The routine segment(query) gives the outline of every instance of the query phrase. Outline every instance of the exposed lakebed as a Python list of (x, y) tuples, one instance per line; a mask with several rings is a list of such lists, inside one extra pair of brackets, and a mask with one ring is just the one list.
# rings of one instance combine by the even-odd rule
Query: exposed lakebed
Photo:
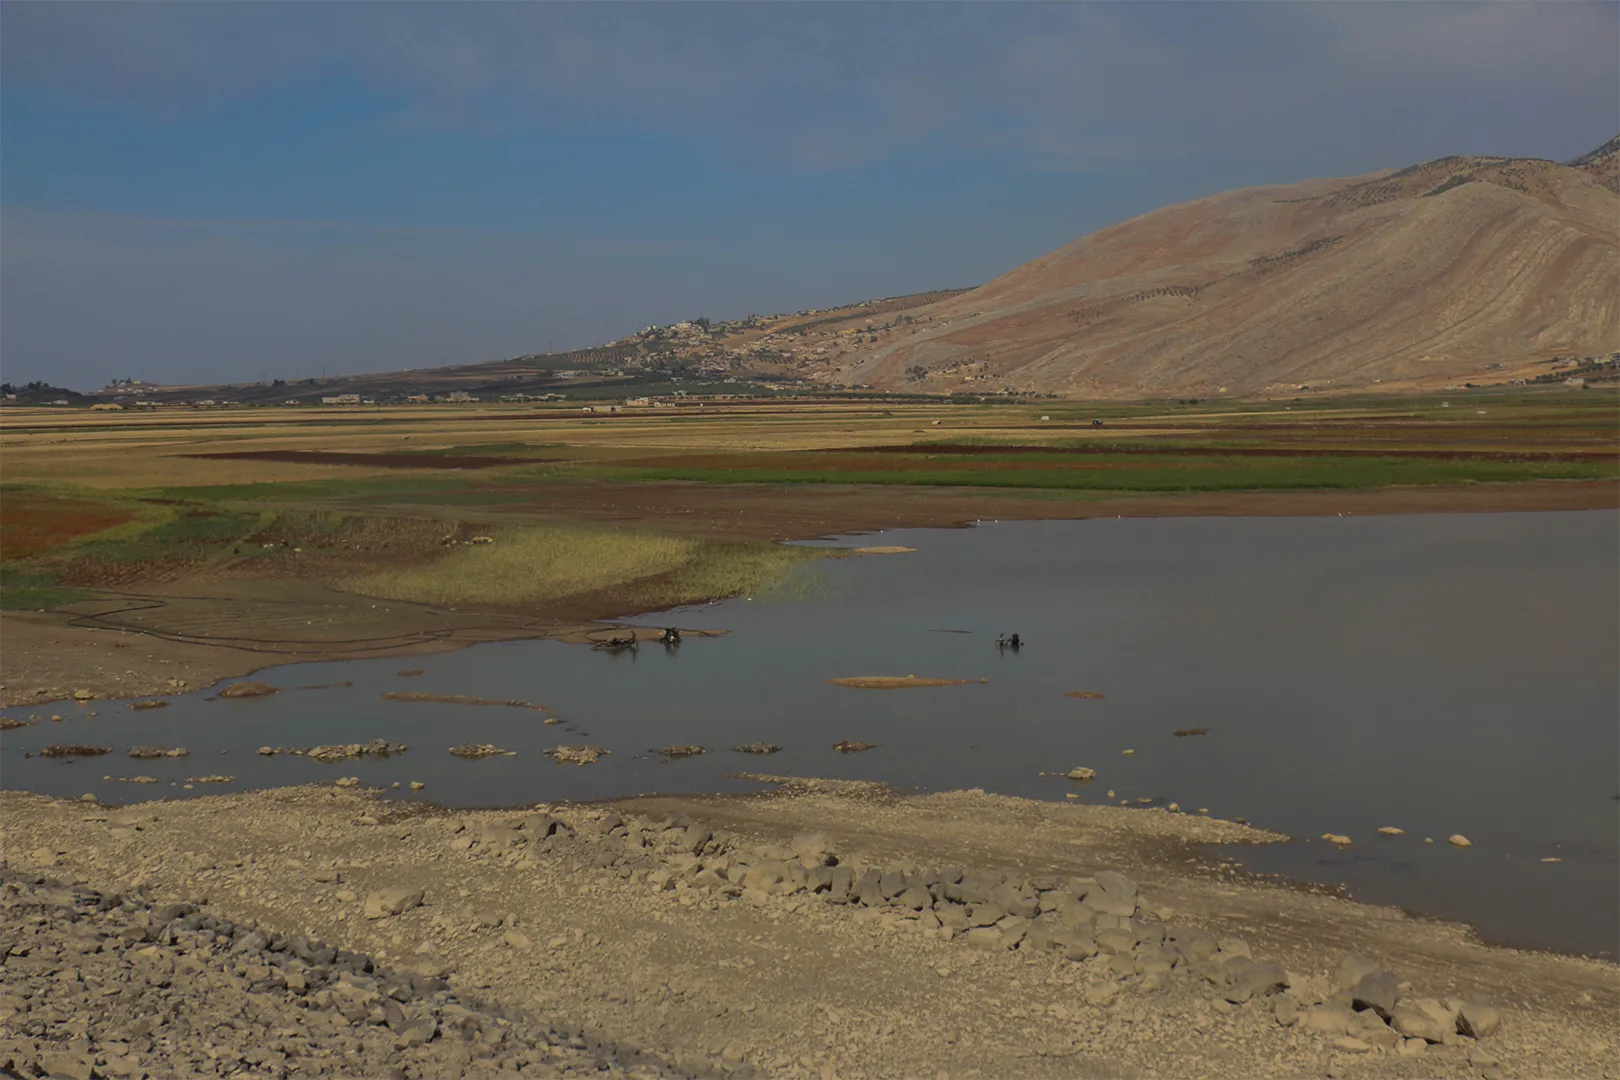
[[(1470, 921), (1496, 941), (1614, 956), (1616, 944), (1620, 668), (1620, 513), (1590, 512), (1360, 518), (1165, 519), (1001, 524), (884, 533), (882, 543), (916, 551), (817, 563), (815, 588), (792, 602), (736, 600), (635, 621), (731, 633), (611, 653), (545, 640), (488, 645), (410, 661), (424, 673), (401, 678), (397, 659), (297, 665), (255, 675), (283, 692), (245, 700), (207, 700), (211, 691), (170, 698), (170, 707), (135, 712), (124, 702), (64, 703), (5, 711), (6, 718), (48, 718), (0, 736), (5, 786), (120, 801), (349, 777), (451, 805), (498, 805), (664, 791), (748, 791), (759, 785), (726, 777), (739, 770), (880, 780), (908, 789), (973, 787), (1040, 798), (1173, 802), (1302, 837), (1343, 833), (1355, 842), (1341, 849), (1320, 840), (1228, 851), (1250, 868), (1349, 885), (1357, 897)], [(404, 754), (331, 763), (254, 753), (257, 747), (367, 742), (378, 737), (410, 747)], [(830, 677), (910, 675), (972, 683), (873, 691), (828, 684)], [(553, 711), (381, 699), (393, 691), (543, 703)], [(69, 762), (22, 756), (54, 742), (111, 746), (113, 754)], [(543, 751), (584, 742), (612, 752), (584, 767), (556, 764)], [(516, 755), (463, 761), (446, 750), (464, 743), (496, 745)], [(129, 759), (132, 746), (186, 746), (189, 758)], [(674, 744), (704, 745), (709, 752), (670, 761), (649, 751)], [(769, 757), (734, 753), (730, 747), (760, 740), (783, 748)], [(833, 750), (842, 739), (880, 744), (859, 754)], [(1056, 776), (1079, 766), (1096, 770), (1090, 784)], [(157, 785), (104, 782), (107, 776), (154, 776)], [(998, 650), (996, 635), (1015, 631), (1024, 647)], [(231, 784), (184, 782), (202, 775), (233, 775)], [(1465, 833), (1473, 847), (1453, 849), (1451, 834)]]

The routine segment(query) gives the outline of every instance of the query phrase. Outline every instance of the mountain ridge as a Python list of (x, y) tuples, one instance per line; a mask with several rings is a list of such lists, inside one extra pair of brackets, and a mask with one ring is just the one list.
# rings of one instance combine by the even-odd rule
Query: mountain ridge
[(1181, 393), (1248, 395), (1310, 389), (1417, 388), (1486, 373), (1501, 381), (1552, 355), (1606, 353), (1620, 348), (1620, 201), (1614, 187), (1619, 137), (1568, 164), (1525, 158), (1450, 156), (1397, 170), (1240, 189), (1166, 207), (1084, 236), (977, 288), (917, 312), (911, 332), (845, 357), (827, 379), (888, 389), (971, 392), (980, 387), (1068, 396), (1147, 397)]

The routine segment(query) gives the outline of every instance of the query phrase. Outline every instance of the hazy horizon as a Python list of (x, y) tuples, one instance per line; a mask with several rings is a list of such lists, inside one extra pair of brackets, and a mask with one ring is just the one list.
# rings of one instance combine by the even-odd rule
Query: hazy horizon
[(1456, 152), (1570, 159), (1620, 131), (1620, 10), (1611, 4), (634, 4), (195, 5), (8, 2), (0, 10), (0, 357), (4, 378), (90, 389), (122, 376), (167, 383), (225, 382), (433, 366), (590, 345), (683, 317), (735, 318), (983, 282), (1093, 230), (1165, 205), (1228, 189), (1401, 167)]

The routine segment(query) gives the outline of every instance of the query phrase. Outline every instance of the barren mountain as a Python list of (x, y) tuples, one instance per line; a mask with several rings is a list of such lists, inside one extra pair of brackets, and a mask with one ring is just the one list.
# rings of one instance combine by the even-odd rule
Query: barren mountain
[(1620, 348), (1620, 139), (1566, 165), (1538, 159), (1449, 157), (1398, 171), (1233, 191), (1160, 210), (1091, 234), (977, 288), (925, 308), (866, 348), (845, 355), (828, 376), (838, 382), (935, 391), (1029, 391), (1119, 397), (1365, 388), (1390, 389), (1443, 385), (1472, 377), (1495, 382), (1548, 370), (1536, 363), (1555, 356), (1605, 354)]

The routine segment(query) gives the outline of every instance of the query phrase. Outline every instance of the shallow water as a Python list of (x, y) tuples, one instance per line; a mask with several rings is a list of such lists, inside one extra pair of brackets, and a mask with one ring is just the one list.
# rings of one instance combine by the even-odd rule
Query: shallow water
[[(1164, 519), (991, 524), (964, 530), (903, 530), (846, 542), (910, 545), (916, 553), (821, 562), (808, 597), (788, 602), (736, 600), (642, 620), (732, 632), (615, 656), (555, 642), (507, 642), (426, 658), (295, 665), (255, 676), (285, 688), (350, 680), (354, 686), (233, 701), (183, 695), (170, 708), (136, 713), (115, 702), (39, 707), (6, 712), (70, 717), (0, 735), (5, 786), (120, 801), (219, 790), (217, 785), (178, 786), (190, 775), (235, 774), (231, 789), (355, 776), (370, 785), (425, 780), (423, 797), (454, 805), (496, 805), (662, 791), (755, 790), (725, 773), (741, 770), (882, 780), (906, 788), (974, 787), (1040, 798), (1153, 798), (1305, 837), (1344, 832), (1357, 842), (1345, 852), (1319, 841), (1230, 851), (1251, 868), (1348, 885), (1357, 897), (1471, 921), (1495, 941), (1614, 956), (1617, 946), (1620, 732), (1620, 513), (1606, 512), (1353, 518)], [(380, 736), (412, 747), (401, 757), (330, 764), (253, 754), (255, 746), (365, 741)], [(547, 726), (530, 710), (379, 701), (388, 689), (522, 699), (549, 704), (574, 730)], [(986, 684), (873, 692), (826, 685), (826, 678), (861, 674), (988, 678)], [(22, 757), (24, 750), (69, 740), (115, 747), (116, 754), (69, 763)], [(540, 752), (561, 742), (595, 742), (613, 755), (585, 768), (555, 765)], [(516, 757), (458, 761), (444, 749), (469, 740), (518, 750)], [(186, 745), (188, 760), (132, 761), (122, 754), (133, 744)], [(708, 755), (668, 763), (645, 752), (670, 743), (701, 743)], [(1038, 774), (1082, 765), (1098, 770), (1089, 786)], [(782, 744), (781, 753), (756, 758), (727, 749), (752, 739)], [(845, 756), (830, 749), (841, 738), (877, 742), (879, 749)], [(1027, 644), (1015, 654), (994, 648), (996, 633), (1018, 631)], [(107, 783), (103, 776), (155, 775), (163, 785)], [(1100, 691), (1105, 700), (1069, 699), (1068, 690)], [(1475, 843), (1464, 851), (1445, 843), (1457, 831)], [(1405, 837), (1378, 838), (1382, 825), (1404, 827)], [(1210, 734), (1177, 739), (1171, 732), (1195, 726)]]

